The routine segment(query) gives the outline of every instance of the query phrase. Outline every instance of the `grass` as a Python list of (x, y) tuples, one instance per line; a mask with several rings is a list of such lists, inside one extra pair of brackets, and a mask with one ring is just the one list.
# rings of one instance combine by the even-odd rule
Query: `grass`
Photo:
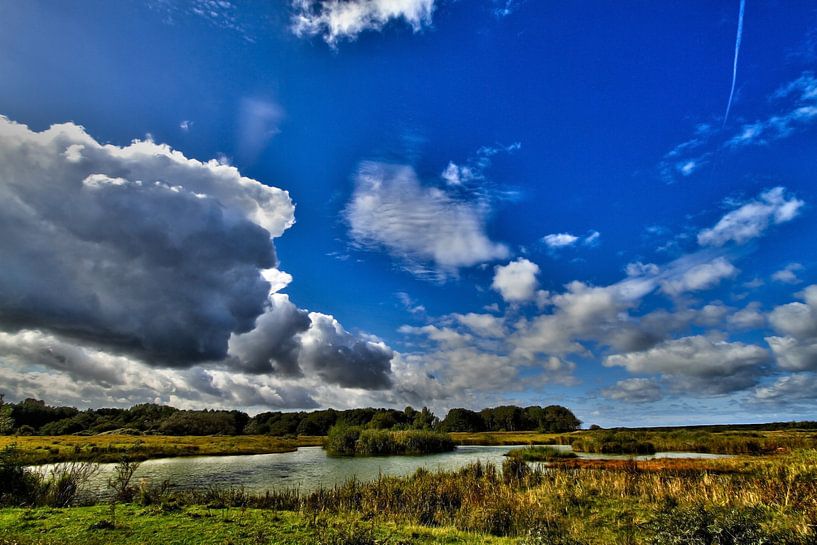
[(478, 433), (458, 432), (450, 434), (455, 443), (463, 445), (545, 445), (549, 444), (570, 445), (578, 441), (588, 444), (596, 443), (606, 436), (624, 433), (637, 442), (651, 443), (657, 452), (691, 452), (725, 454), (748, 454), (755, 455), (780, 453), (800, 449), (817, 449), (817, 430), (783, 430), (771, 431), (749, 430), (733, 430), (725, 429), (714, 431), (691, 429), (671, 429), (663, 430), (585, 430), (564, 434), (556, 434), (533, 432), (482, 432)]
[(703, 543), (722, 545), (813, 545), (817, 540), (817, 450), (805, 450), (772, 456), (743, 456), (710, 460), (604, 461), (604, 465), (576, 465), (584, 460), (565, 460), (548, 468), (532, 467), (512, 457), (503, 464), (514, 472), (479, 463), (449, 473), (420, 470), (408, 477), (383, 476), (372, 482), (349, 481), (334, 487), (307, 493), (290, 490), (255, 496), (233, 489), (184, 492), (164, 491), (136, 496), (140, 504), (82, 507), (63, 509), (0, 509), (0, 545), (114, 543), (225, 544), (275, 544), (360, 545), (416, 543), (481, 543), (534, 545), (682, 545)]
[(117, 506), (116, 524), (110, 524), (110, 511), (107, 506), (80, 507), (67, 509), (0, 509), (0, 545), (98, 545), (116, 543), (120, 545), (293, 545), (314, 544), (320, 545), (431, 544), (481, 544), (504, 545), (514, 543), (509, 539), (479, 536), (451, 528), (433, 528), (384, 522), (372, 523), (350, 516), (327, 516), (317, 517), (295, 512), (237, 508), (216, 510), (201, 506), (189, 506), (170, 511), (133, 505)]
[(294, 451), (300, 446), (320, 446), (324, 442), (322, 437), (301, 436), (291, 439), (263, 435), (245, 436), (167, 436), (147, 435), (143, 436), (119, 435), (71, 436), (0, 436), (0, 450), (11, 445), (15, 445), (17, 454), (24, 463), (30, 464), (53, 463), (69, 461), (88, 460), (99, 462), (119, 462), (123, 456), (136, 460), (169, 457), (262, 454)]
[(512, 450), (505, 454), (505, 456), (516, 458), (529, 462), (546, 462), (555, 460), (574, 459), (578, 456), (573, 452), (560, 450), (552, 447), (542, 446), (531, 446), (525, 448)]

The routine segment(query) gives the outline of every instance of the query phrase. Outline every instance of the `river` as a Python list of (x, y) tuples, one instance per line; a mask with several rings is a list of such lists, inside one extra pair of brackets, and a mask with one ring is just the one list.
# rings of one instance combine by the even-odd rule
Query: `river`
[[(310, 491), (323, 487), (329, 487), (353, 478), (363, 481), (375, 480), (379, 475), (409, 475), (421, 467), (432, 471), (457, 469), (478, 460), (500, 466), (507, 451), (523, 446), (461, 446), (451, 452), (430, 455), (344, 458), (328, 457), (321, 447), (302, 447), (293, 452), (255, 455), (187, 457), (148, 460), (141, 464), (134, 475), (134, 485), (144, 479), (155, 485), (167, 480), (176, 488), (193, 489), (212, 487), (241, 487), (250, 492), (263, 492), (269, 490), (296, 488), (302, 491)], [(115, 464), (101, 464), (99, 472), (95, 474), (89, 487), (102, 493), (113, 470)], [(709, 454), (668, 452), (647, 456), (637, 456), (636, 459), (666, 458), (714, 458), (720, 456)], [(628, 456), (602, 455), (578, 453), (581, 458), (601, 459), (628, 458)], [(570, 450), (570, 446), (553, 446), (562, 450)], [(40, 470), (47, 471), (50, 466), (40, 466)]]

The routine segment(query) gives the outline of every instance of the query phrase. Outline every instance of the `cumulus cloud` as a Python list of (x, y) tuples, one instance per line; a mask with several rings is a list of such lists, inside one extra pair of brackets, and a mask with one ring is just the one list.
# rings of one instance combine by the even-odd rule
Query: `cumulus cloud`
[(738, 342), (729, 342), (715, 336), (696, 335), (666, 341), (645, 351), (617, 354), (606, 357), (603, 363), (607, 367), (622, 366), (632, 373), (645, 374), (660, 374), (666, 377), (670, 385), (674, 389), (691, 393), (722, 394), (752, 387), (756, 384), (770, 358), (768, 352), (760, 346)]
[(805, 203), (793, 196), (788, 195), (784, 187), (775, 187), (760, 194), (757, 198), (750, 201), (723, 216), (714, 227), (705, 229), (698, 233), (698, 243), (704, 246), (722, 246), (730, 241), (739, 244), (744, 243), (763, 234), (770, 226), (784, 223), (796, 218)]
[[(412, 167), (374, 162), (364, 162), (357, 173), (354, 193), (344, 212), (353, 241), (362, 247), (384, 249), (403, 263), (408, 270), (420, 274), (437, 272), (446, 275), (454, 274), (460, 268), (507, 257), (510, 252), (505, 245), (491, 241), (487, 236), (485, 224), (490, 208), (486, 202), (462, 199), (439, 188), (422, 186)], [(432, 263), (432, 271), (425, 267), (426, 263)]]
[(80, 127), (68, 122), (39, 133), (0, 117), (0, 230), (0, 249), (4, 263), (0, 276), (0, 322), (7, 328), (35, 327), (102, 344), (158, 364), (186, 366), (194, 362), (225, 357), (230, 333), (251, 330), (255, 319), (263, 311), (269, 287), (259, 272), (277, 265), (270, 237), (278, 236), (293, 223), (293, 206), (287, 192), (241, 176), (237, 169), (214, 162), (202, 163), (151, 141), (136, 141), (125, 147), (99, 144)]
[(692, 266), (666, 279), (661, 281), (662, 291), (673, 296), (677, 296), (687, 292), (705, 290), (714, 287), (724, 279), (733, 277), (738, 273), (738, 269), (722, 256), (709, 262)]
[(797, 275), (797, 273), (805, 268), (799, 263), (790, 263), (784, 268), (773, 273), (771, 277), (773, 281), (789, 284), (796, 284), (801, 282)]
[(783, 405), (802, 402), (814, 402), (817, 398), (815, 394), (817, 391), (817, 375), (810, 373), (798, 373), (781, 377), (771, 384), (767, 386), (761, 386), (756, 388), (752, 397), (755, 402)]
[(486, 337), (502, 337), (505, 333), (503, 319), (499, 317), (489, 314), (468, 313), (466, 314), (454, 314), (453, 317), (462, 324), (467, 327), (476, 334)]
[(632, 378), (619, 381), (614, 385), (601, 391), (602, 395), (607, 398), (616, 401), (622, 401), (632, 403), (641, 403), (654, 402), (660, 400), (663, 396), (659, 384), (654, 379), (638, 378)]
[[(199, 162), (152, 141), (135, 141), (124, 147), (99, 144), (79, 126), (67, 122), (39, 133), (0, 117), (0, 250), (4, 261), (0, 273), (0, 352), (17, 363), (44, 366), (84, 384), (120, 388), (123, 397), (129, 386), (141, 402), (152, 398), (156, 392), (200, 387), (232, 400), (225, 384), (245, 393), (244, 401), (267, 399), (276, 406), (315, 406), (304, 388), (293, 382), (289, 391), (282, 380), (295, 379), (342, 388), (379, 389), (390, 387), (392, 351), (380, 340), (347, 332), (333, 317), (300, 309), (278, 292), (293, 279), (279, 269), (272, 241), (294, 223), (294, 207), (287, 192), (241, 176), (237, 169), (215, 161)], [(151, 366), (168, 381), (146, 386)], [(128, 377), (128, 369), (138, 369), (140, 378)]]
[(775, 355), (778, 364), (783, 370), (798, 371), (817, 370), (817, 285), (810, 285), (801, 294), (804, 302), (794, 302), (776, 307), (769, 315), (769, 321), (776, 332), (782, 336), (770, 336), (765, 338)]
[(498, 292), (507, 303), (522, 303), (534, 299), (538, 285), (537, 276), (540, 269), (535, 263), (521, 257), (503, 266), (496, 266), (492, 284), (492, 288)]
[(728, 316), (727, 321), (728, 325), (736, 329), (753, 329), (763, 327), (766, 322), (766, 318), (760, 310), (760, 304), (756, 302), (747, 304), (744, 308), (739, 310)]
[(309, 315), (311, 324), (308, 330), (302, 335), (301, 342), (302, 347), (299, 362), (305, 367), (313, 371), (327, 382), (350, 388), (359, 388), (375, 390), (389, 388), (392, 384), (390, 374), (390, 363), (394, 354), (386, 344), (374, 338), (360, 338), (346, 331), (339, 322), (331, 316), (311, 311)]
[(10, 398), (38, 397), (52, 402), (86, 406), (127, 406), (144, 402), (170, 403), (180, 407), (249, 407), (312, 408), (318, 405), (303, 386), (284, 383), (278, 377), (249, 375), (226, 369), (205, 369), (198, 367), (183, 370), (150, 367), (142, 362), (128, 357), (113, 355), (102, 350), (78, 345), (57, 336), (33, 330), (23, 330), (15, 333), (0, 332), (0, 351), (3, 355), (4, 366), (0, 366), (0, 382)]
[(435, 0), (293, 0), (292, 31), (299, 37), (320, 35), (329, 45), (334, 46), (342, 39), (354, 40), (360, 33), (370, 30), (380, 31), (390, 21), (403, 20), (416, 32), (431, 24), (435, 4)]

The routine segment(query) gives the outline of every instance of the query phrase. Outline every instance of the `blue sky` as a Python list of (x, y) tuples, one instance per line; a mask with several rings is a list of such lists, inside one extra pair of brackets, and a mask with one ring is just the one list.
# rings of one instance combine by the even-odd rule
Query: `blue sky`
[(251, 3), (223, 0), (155, 1), (147, 2), (10, 2), (0, 8), (0, 111), (3, 119), (0, 176), (7, 238), (0, 246), (10, 263), (0, 274), (0, 371), (10, 399), (34, 396), (82, 406), (125, 405), (149, 400), (185, 406), (239, 406), (251, 411), (357, 405), (475, 407), (504, 403), (565, 404), (588, 424), (666, 424), (787, 420), (814, 417), (817, 373), (817, 277), (814, 173), (817, 169), (817, 11), (810, 2), (746, 2), (731, 111), (724, 121), (733, 74), (739, 2), (546, 2), (503, 0), (365, 0)]

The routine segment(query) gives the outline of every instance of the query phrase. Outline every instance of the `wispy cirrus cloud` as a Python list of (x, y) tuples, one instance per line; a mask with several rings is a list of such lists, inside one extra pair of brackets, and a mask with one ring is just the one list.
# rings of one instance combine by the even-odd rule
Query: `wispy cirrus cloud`
[(704, 166), (711, 163), (715, 156), (722, 153), (731, 153), (750, 146), (766, 145), (789, 137), (817, 123), (817, 77), (813, 72), (805, 71), (798, 77), (775, 90), (769, 97), (768, 103), (774, 108), (774, 112), (750, 122), (742, 123), (737, 129), (725, 125), (720, 129), (709, 123), (702, 123), (697, 126), (691, 138), (675, 146), (665, 154), (659, 165), (659, 171), (662, 178), (669, 183), (695, 174)]

